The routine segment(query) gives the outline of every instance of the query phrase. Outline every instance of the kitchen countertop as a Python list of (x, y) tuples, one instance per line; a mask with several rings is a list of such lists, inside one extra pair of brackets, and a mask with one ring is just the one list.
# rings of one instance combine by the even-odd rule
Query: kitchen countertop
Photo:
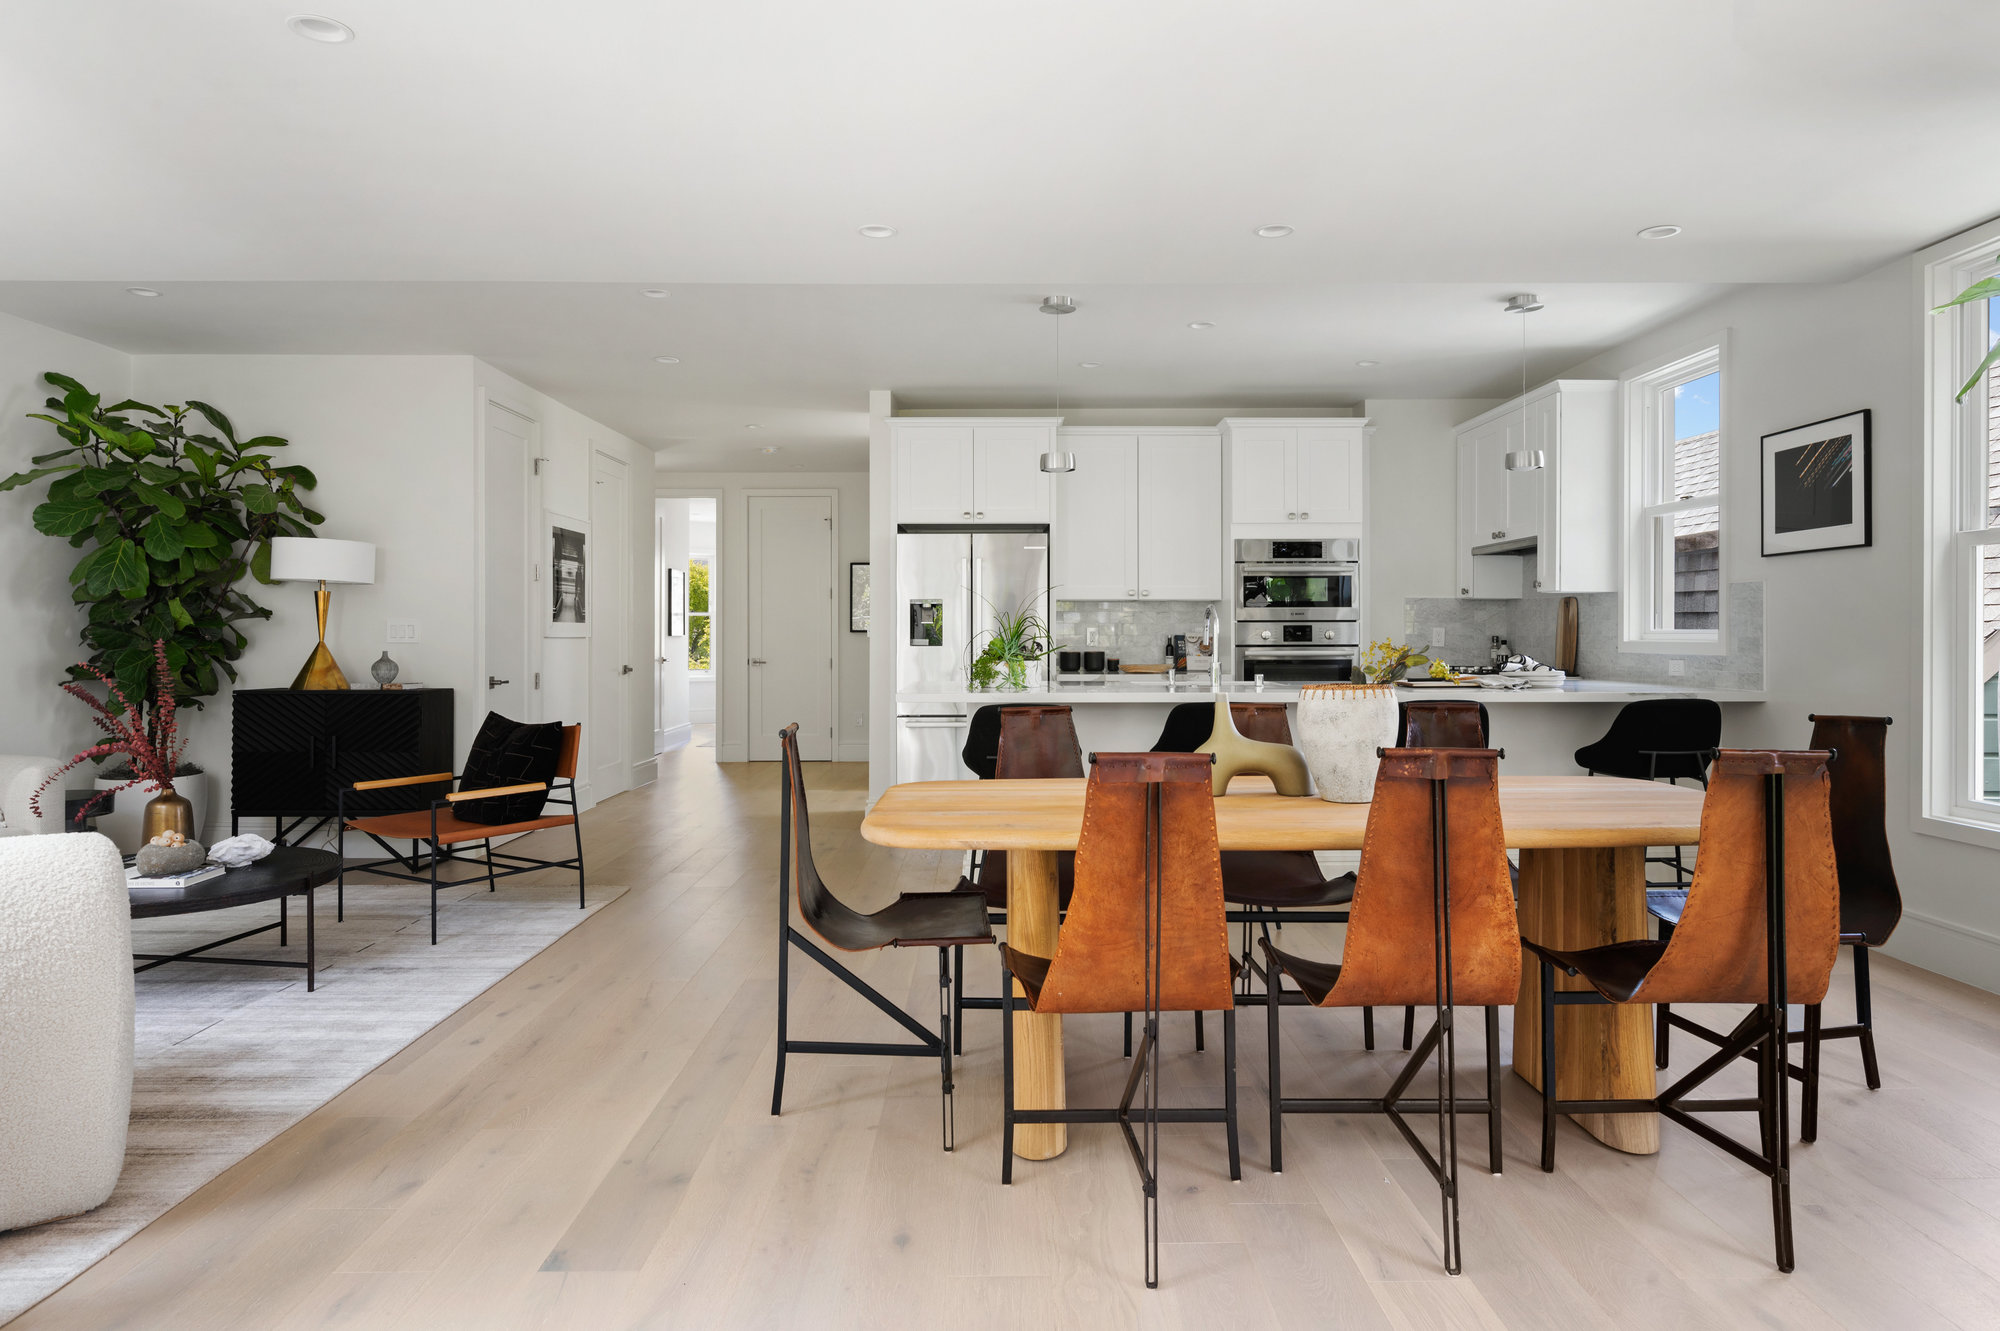
[[(1110, 704), (1168, 704), (1212, 698), (1217, 689), (1204, 678), (1167, 684), (1163, 676), (1132, 676), (1105, 682), (1064, 681), (1017, 692), (975, 692), (961, 688), (903, 692), (896, 695), (896, 709), (901, 714), (923, 706), (955, 705)], [(1473, 686), (1445, 689), (1396, 689), (1399, 700), (1476, 700), (1490, 705), (1527, 704), (1617, 704), (1644, 699), (1679, 697), (1707, 698), (1720, 703), (1761, 703), (1767, 698), (1763, 691), (1676, 687), (1604, 680), (1568, 680), (1559, 688), (1487, 689)], [(1295, 702), (1301, 694), (1298, 685), (1267, 684), (1260, 692), (1252, 683), (1225, 682), (1220, 686), (1233, 700)]]

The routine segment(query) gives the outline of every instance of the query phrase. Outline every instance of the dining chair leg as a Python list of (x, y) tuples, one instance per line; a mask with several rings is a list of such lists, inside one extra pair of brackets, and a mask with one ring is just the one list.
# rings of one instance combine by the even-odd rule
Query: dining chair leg
[(437, 923), (438, 910), (437, 901), (440, 888), (437, 875), (439, 853), (439, 847), (432, 843), (428, 863), (428, 871), (430, 888), (431, 944), (435, 946), (438, 940)]
[(1487, 1119), (1489, 1146), (1489, 1173), (1496, 1175), (1501, 1174), (1503, 1165), (1501, 1096), (1502, 1092), (1500, 1049), (1499, 1011), (1498, 1006), (1487, 1006), (1484, 1011), (1488, 1108)]
[(1198, 1010), (1193, 1013), (1195, 1038), (1194, 1047), (1196, 1052), (1205, 1052), (1205, 1038), (1204, 1013)]
[(1664, 1069), (1668, 1067), (1670, 1059), (1669, 1050), (1669, 1035), (1671, 1028), (1671, 1005), (1665, 1003), (1655, 1004), (1655, 1061), (1656, 1069)]
[(1556, 1075), (1554, 1025), (1555, 1010), (1553, 966), (1545, 960), (1537, 959), (1540, 968), (1542, 1120), (1541, 1166), (1544, 1172), (1553, 1172), (1555, 1167), (1556, 1101), (1558, 1092)]
[(787, 926), (781, 924), (778, 946), (777, 1017), (777, 1040), (771, 1113), (775, 1117), (781, 1113), (782, 1095), (784, 1085), (788, 1039), (788, 964), (790, 951)]
[(1225, 1112), (1228, 1151), (1231, 1181), (1240, 1181), (1242, 1177), (1237, 1114), (1237, 1047), (1236, 1014), (1233, 1009), (1223, 1011), (1224, 1045)]
[(1402, 1048), (1406, 1051), (1412, 1050), (1414, 1038), (1414, 1006), (1405, 1006), (1402, 1040)]
[(1869, 947), (1863, 943), (1853, 946), (1853, 954), (1857, 1023), (1861, 1028), (1859, 1039), (1867, 1088), (1879, 1091), (1881, 1083), (1872, 1026), (1872, 997), (1869, 972)]
[(962, 1032), (964, 980), (964, 945), (954, 947), (953, 967), (954, 972), (952, 1038), (954, 1054), (962, 1056)]
[(1373, 1051), (1375, 1047), (1374, 1007), (1364, 1007), (1362, 1011), (1364, 1042), (1364, 1050)]
[(1820, 1075), (1821, 1051), (1822, 1007), (1819, 1003), (1806, 1006), (1804, 1025), (1803, 1054), (1804, 1072), (1800, 1111), (1801, 1141), (1816, 1142)]
[(1133, 1047), (1132, 1043), (1133, 1027), (1132, 1013), (1127, 1012), (1123, 1014), (1123, 1057), (1128, 1058), (1132, 1057)]
[(1001, 967), (1001, 1003), (1003, 1038), (1002, 1136), (1001, 1145), (1002, 1160), (1001, 1181), (1004, 1185), (1011, 1184), (1014, 1152), (1015, 1050), (1013, 1022), (1014, 1008), (1011, 974), (1003, 960)]
[(940, 946), (937, 950), (939, 990), (939, 1037), (941, 1084), (941, 1128), (943, 1148), (948, 1153), (955, 1148), (955, 1101), (952, 1066), (953, 1004), (953, 989), (949, 959), (946, 948)]
[(1282, 1174), (1282, 1088), (1279, 1021), (1283, 992), (1278, 969), (1267, 953), (1267, 966), (1270, 977), (1267, 987), (1266, 1011), (1267, 1023), (1267, 1059), (1269, 1090), (1270, 1169), (1273, 1174)]
[(482, 841), (484, 851), (487, 874), (489, 885), (489, 892), (497, 891), (490, 838)]
[[(584, 855), (581, 840), (581, 828), (580, 817), (575, 817), (572, 822), (577, 864), (579, 909), (586, 909), (586, 893)], [(576, 813), (574, 804), (575, 796), (573, 781), (571, 785), (572, 815)]]
[(344, 848), (345, 822), (343, 818), (337, 831), (336, 852), (338, 863), (336, 897), (336, 922), (344, 922), (344, 894), (345, 860)]
[(1788, 1039), (1783, 1005), (1767, 1007), (1767, 1053), (1764, 1064), (1770, 1088), (1767, 1095), (1768, 1115), (1771, 1127), (1772, 1149), (1768, 1157), (1772, 1165), (1771, 1182), (1776, 1263), (1780, 1271), (1791, 1272), (1795, 1266), (1789, 1167), (1789, 1110)]

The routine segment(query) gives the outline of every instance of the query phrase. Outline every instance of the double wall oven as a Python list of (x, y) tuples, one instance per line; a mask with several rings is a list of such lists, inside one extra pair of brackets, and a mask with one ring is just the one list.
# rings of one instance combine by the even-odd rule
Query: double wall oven
[(1359, 645), (1359, 540), (1343, 539), (1237, 540), (1234, 582), (1235, 614), (1235, 676), (1241, 680), (1263, 679), (1275, 683), (1344, 682), (1356, 677)]

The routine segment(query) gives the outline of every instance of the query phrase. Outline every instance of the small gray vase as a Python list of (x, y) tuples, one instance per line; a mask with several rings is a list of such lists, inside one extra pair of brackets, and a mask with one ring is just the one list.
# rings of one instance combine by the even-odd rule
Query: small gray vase
[(399, 667), (390, 657), (385, 648), (379, 659), (371, 665), (370, 672), (379, 687), (386, 687), (395, 680), (399, 672)]

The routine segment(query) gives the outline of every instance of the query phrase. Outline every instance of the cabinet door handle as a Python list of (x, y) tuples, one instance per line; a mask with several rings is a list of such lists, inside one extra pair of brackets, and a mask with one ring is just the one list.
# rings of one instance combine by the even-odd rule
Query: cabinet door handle
[(1299, 514), (1295, 512), (1291, 512), (1287, 514), (1288, 520), (1296, 520), (1299, 518)]
[(969, 518), (973, 516), (972, 511), (968, 510), (962, 512), (962, 517)]
[(1150, 589), (1142, 589), (1140, 593), (1141, 597), (1150, 596)]
[(633, 667), (629, 665), (621, 665), (621, 675), (628, 675), (633, 673)]
[(1129, 598), (1137, 595), (1136, 589), (1128, 589), (1126, 594)]
[(1300, 520), (1308, 520), (1310, 516), (1309, 512), (1302, 511), (1299, 515)]
[(766, 659), (756, 658), (752, 658), (748, 661), (750, 665), (757, 666), (767, 664)]
[(1469, 595), (1469, 588), (1462, 587), (1460, 591), (1460, 595)]
[(984, 516), (983, 510), (978, 512), (973, 515), (978, 518), (983, 518)]

